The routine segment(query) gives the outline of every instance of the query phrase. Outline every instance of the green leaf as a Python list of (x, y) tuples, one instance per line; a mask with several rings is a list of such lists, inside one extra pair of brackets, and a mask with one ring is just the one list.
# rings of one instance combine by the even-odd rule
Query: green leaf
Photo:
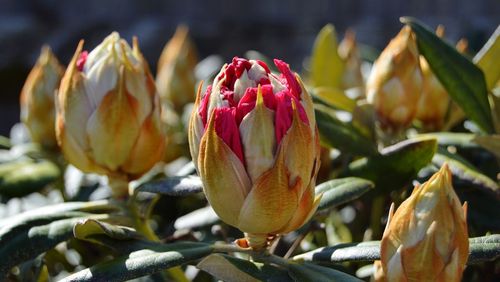
[(488, 133), (493, 133), (494, 129), (490, 106), (488, 100), (488, 94), (484, 75), (482, 71), (467, 58), (459, 53), (455, 48), (442, 40), (426, 27), (415, 19), (410, 17), (403, 17), (400, 21), (410, 26), (416, 35), (417, 39), (417, 44), (420, 52), (427, 60), (433, 72), (440, 81), (451, 97), (463, 110), (467, 116), (479, 126), (483, 130)]
[(23, 161), (21, 162), (13, 162), (0, 164), (0, 194), (6, 195), (12, 197), (20, 197), (42, 189), (47, 185), (57, 180), (61, 173), (57, 165), (49, 161), (32, 162), (30, 161)]
[(319, 87), (312, 89), (311, 93), (314, 102), (323, 104), (329, 107), (350, 112), (353, 112), (356, 106), (356, 101), (348, 97), (343, 90), (337, 88), (327, 87)]
[(315, 115), (322, 143), (327, 146), (332, 148), (336, 148), (344, 152), (349, 152), (358, 155), (376, 155), (377, 151), (373, 143), (355, 127), (350, 124), (341, 121), (334, 116), (333, 116), (331, 112), (323, 106), (317, 104), (315, 110)]
[(344, 66), (344, 62), (340, 57), (337, 50), (338, 50), (337, 36), (333, 25), (328, 24), (321, 29), (321, 30), (318, 34), (315, 41), (311, 58), (311, 77), (310, 77), (312, 85), (316, 87), (323, 86), (336, 88), (340, 88)]
[(482, 70), (485, 76), (488, 91), (489, 90), (493, 89), (500, 78), (500, 65), (498, 61), (500, 57), (500, 27), (499, 25), (492, 35), (486, 43), (473, 59), (474, 63)]
[(199, 228), (211, 225), (220, 221), (219, 217), (217, 215), (210, 205), (206, 207), (193, 211), (185, 215), (178, 217), (175, 222), (174, 226), (177, 230), (186, 229), (192, 229)]
[(0, 135), (0, 149), (10, 149), (11, 145), (10, 139), (4, 136)]
[(267, 281), (271, 282), (286, 281), (292, 281), (285, 270), (279, 268), (273, 265), (239, 259), (228, 255), (220, 254), (212, 254), (203, 259), (197, 266), (200, 269), (210, 274), (219, 280), (230, 282), (249, 281)]
[(44, 220), (37, 221), (33, 220), (28, 220), (24, 222), (20, 222), (16, 225), (9, 225), (3, 226), (0, 230), (0, 256), (5, 259), (0, 260), (0, 273), (8, 273), (11, 268), (16, 265), (34, 257), (52, 248), (61, 242), (65, 241), (73, 237), (73, 227), (80, 219), (91, 217), (104, 219), (108, 217), (107, 215), (100, 215), (78, 212), (68, 212), (64, 214), (54, 215)]
[(201, 179), (197, 176), (186, 176), (178, 177), (175, 176), (164, 179), (154, 180), (143, 184), (133, 191), (138, 192), (144, 192), (157, 193), (165, 195), (174, 196), (184, 196), (202, 192), (203, 190), (203, 185)]
[(478, 144), (495, 155), (498, 158), (500, 158), (500, 134), (495, 134), (497, 135), (477, 136), (472, 140), (473, 142)]
[(347, 261), (372, 261), (380, 259), (380, 241), (367, 241), (369, 242), (353, 243), (343, 243), (332, 246), (324, 247), (303, 254), (297, 255), (292, 259), (299, 261), (307, 261), (328, 262), (337, 263)]
[(289, 267), (289, 273), (292, 278), (296, 281), (301, 282), (330, 282), (334, 281), (345, 282), (364, 281), (355, 277), (340, 271), (334, 269), (313, 264), (309, 263), (291, 263)]
[(470, 133), (463, 133), (441, 132), (435, 132), (437, 133), (432, 133), (418, 134), (413, 137), (418, 138), (433, 138), (437, 139), (438, 145), (443, 146), (454, 146), (460, 148), (478, 148), (478, 145), (473, 143), (474, 138), (478, 135)]
[(133, 229), (129, 227), (122, 226), (118, 226), (110, 224), (93, 219), (87, 219), (77, 223), (74, 227), (73, 231), (75, 238), (101, 244), (102, 242), (93, 238), (103, 235), (107, 237), (118, 240), (129, 240), (142, 238), (142, 235), (138, 233)]
[(497, 183), (487, 176), (483, 174), (476, 168), (466, 160), (459, 156), (460, 155), (450, 153), (444, 149), (439, 148), (437, 153), (434, 156), (432, 161), (437, 167), (441, 167), (445, 162), (448, 163), (450, 169), (453, 175), (459, 179), (475, 186), (486, 192), (491, 194), (496, 197), (500, 198), (500, 188)]
[[(368, 241), (370, 242), (352, 243), (344, 243), (333, 246), (324, 247), (302, 254), (294, 256), (292, 260), (308, 262), (339, 263), (349, 261), (372, 261), (380, 259), (380, 241)], [(474, 264), (486, 261), (492, 261), (500, 257), (500, 235), (497, 234), (487, 236), (471, 238), (469, 240), (469, 251), (468, 264)]]
[(184, 243), (164, 244), (156, 243), (156, 245), (146, 249), (139, 250), (132, 252), (127, 255), (84, 269), (65, 278), (59, 281), (77, 281), (81, 282), (86, 281), (123, 281), (148, 275), (153, 274), (172, 267), (182, 265), (202, 258), (210, 254), (213, 250), (210, 244), (198, 243)]
[(473, 238), (469, 239), (470, 246), (469, 251), (468, 264), (474, 264), (487, 261), (494, 261), (500, 259), (500, 234), (495, 234), (493, 235)]
[(359, 197), (374, 187), (374, 185), (371, 181), (360, 178), (352, 177), (348, 177), (346, 178), (336, 179), (332, 180), (322, 183), (315, 188), (316, 194), (323, 193), (318, 209), (320, 210), (335, 207), (353, 200)]
[(5, 259), (0, 260), (0, 273), (6, 273), (14, 266), (26, 260), (31, 259), (44, 252), (50, 249), (59, 243), (73, 237), (73, 227), (75, 223), (84, 218), (92, 217), (104, 219), (110, 217), (105, 214), (93, 214), (89, 212), (102, 212), (111, 211), (117, 208), (110, 205), (108, 201), (97, 201), (95, 202), (78, 202), (59, 204), (51, 206), (47, 206), (29, 211), (0, 221), (0, 256)]
[(364, 178), (374, 182), (376, 189), (373, 190), (378, 193), (387, 193), (393, 190), (400, 189), (412, 179), (418, 172), (422, 168), (431, 162), (433, 156), (437, 148), (437, 143), (436, 139), (430, 138), (416, 138), (409, 139), (383, 149), (380, 155), (362, 158), (351, 163), (348, 168), (346, 175), (354, 176)]

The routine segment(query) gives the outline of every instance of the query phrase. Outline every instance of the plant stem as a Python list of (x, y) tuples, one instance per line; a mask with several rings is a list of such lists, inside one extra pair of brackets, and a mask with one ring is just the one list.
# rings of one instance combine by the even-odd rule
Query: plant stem
[[(148, 219), (150, 215), (149, 212), (144, 216), (142, 216), (138, 206), (137, 207), (136, 199), (135, 195), (131, 195), (127, 201), (127, 205), (133, 219), (134, 225), (136, 230), (143, 235), (148, 239), (156, 242), (160, 242), (159, 238), (152, 229), (148, 222)], [(165, 270), (163, 273), (167, 274), (169, 277), (175, 281), (184, 282), (189, 282), (182, 269), (179, 265)]]

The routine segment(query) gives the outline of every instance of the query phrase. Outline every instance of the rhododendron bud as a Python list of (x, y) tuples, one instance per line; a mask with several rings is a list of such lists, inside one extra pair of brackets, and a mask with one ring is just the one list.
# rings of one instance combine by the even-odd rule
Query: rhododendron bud
[(63, 67), (59, 62), (48, 46), (42, 48), (41, 54), (34, 67), (31, 71), (22, 89), (20, 98), (21, 116), (21, 120), (27, 128), (30, 134), (32, 141), (38, 143), (47, 148), (54, 148), (57, 144), (55, 134), (55, 107), (54, 103), (55, 95), (64, 71)]
[(353, 30), (347, 30), (344, 38), (339, 45), (338, 50), (340, 57), (344, 60), (345, 64), (345, 68), (342, 77), (342, 87), (346, 89), (358, 87), (364, 87), (364, 83), (363, 76), (361, 70), (361, 63), (362, 65), (361, 57), (359, 51), (357, 47), (356, 36)]
[(135, 179), (150, 169), (163, 156), (164, 138), (160, 121), (159, 98), (148, 66), (141, 53), (136, 38), (132, 48), (114, 32), (105, 39), (102, 43), (89, 53), (82, 51), (83, 41), (80, 42), (63, 78), (57, 99), (57, 136), (59, 144), (67, 160), (82, 171), (106, 174), (112, 178)]
[(394, 214), (391, 206), (389, 218), (381, 243), (381, 262), (384, 275), (378, 275), (380, 281), (460, 281), (467, 261), (469, 245), (466, 217), (466, 204), (462, 207), (458, 198), (453, 189), (451, 181), (451, 172), (445, 163), (441, 169), (426, 182), (420, 186), (416, 186), (410, 197), (402, 203)]
[[(426, 59), (422, 56), (420, 56), (420, 62), (423, 78), (423, 84), (421, 96), (418, 103), (417, 112), (415, 118), (421, 122), (425, 130), (432, 131), (437, 131), (443, 128), (444, 123), (452, 102), (447, 92), (432, 71)], [(461, 53), (465, 53), (468, 44), (465, 39), (461, 39), (456, 46), (457, 50)], [(444, 28), (441, 24), (436, 30), (436, 35), (442, 39), (444, 36)]]
[(319, 165), (319, 141), (311, 97), (302, 86), (298, 76), (291, 72), (287, 64), (279, 60), (273, 61), (281, 74), (272, 74), (265, 62), (234, 58), (232, 63), (225, 65), (202, 96), (199, 90), (194, 110), (191, 117), (189, 131), (190, 148), (193, 159), (204, 185), (204, 191), (211, 205), (222, 220), (246, 233), (246, 240), (239, 240), (240, 245), (256, 248), (262, 248), (276, 235), (292, 231), (300, 227), (312, 216), (318, 206), (320, 197), (314, 194), (315, 181)]
[(369, 103), (373, 104), (379, 121), (382, 128), (397, 131), (406, 127), (410, 124), (415, 116), (419, 99), (421, 94), (422, 84), (422, 76), (419, 64), (419, 56), (414, 36), (411, 31), (411, 27), (405, 26), (400, 32), (387, 46), (375, 62), (367, 82), (367, 99)]
[(194, 69), (198, 60), (195, 48), (189, 37), (188, 28), (185, 26), (179, 26), (174, 35), (164, 48), (159, 59), (157, 71), (156, 83), (162, 103), (170, 103), (178, 113), (182, 112), (184, 106), (189, 103), (194, 102), (195, 98), (195, 80)]

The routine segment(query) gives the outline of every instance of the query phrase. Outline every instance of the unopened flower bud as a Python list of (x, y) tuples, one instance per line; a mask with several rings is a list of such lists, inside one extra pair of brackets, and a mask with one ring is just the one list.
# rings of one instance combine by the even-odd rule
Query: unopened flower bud
[(399, 33), (388, 45), (374, 64), (367, 83), (367, 102), (373, 104), (380, 124), (383, 129), (390, 129), (397, 131), (406, 127), (411, 123), (416, 113), (418, 101), (420, 97), (422, 86), (422, 76), (419, 64), (419, 55), (416, 44), (415, 39), (410, 27), (405, 26)]
[(64, 71), (63, 67), (59, 62), (48, 46), (44, 46), (36, 64), (29, 74), (27, 79), (21, 92), (20, 100), (21, 112), (21, 120), (27, 128), (31, 136), (32, 141), (38, 143), (47, 148), (53, 148), (57, 146), (55, 131), (55, 107), (54, 103), (55, 95)]
[[(432, 71), (426, 59), (422, 56), (420, 56), (420, 65), (423, 77), (422, 92), (418, 103), (417, 112), (415, 118), (421, 122), (425, 130), (430, 131), (437, 131), (441, 130), (446, 121), (446, 117), (450, 108), (452, 102), (447, 92)], [(467, 40), (463, 39), (457, 42), (456, 49), (461, 53), (465, 53), (468, 45)], [(441, 24), (436, 30), (436, 35), (442, 39), (444, 36), (444, 28)]]
[(466, 204), (462, 207), (458, 198), (453, 189), (451, 181), (451, 172), (445, 163), (441, 169), (426, 182), (420, 186), (416, 186), (410, 197), (402, 203), (394, 214), (392, 206), (389, 218), (381, 243), (381, 260), (383, 275), (378, 275), (380, 281), (460, 281), (468, 256), (469, 244), (466, 217)]
[(319, 140), (311, 98), (296, 75), (292, 73), (287, 64), (279, 60), (273, 60), (281, 74), (272, 74), (265, 62), (234, 58), (232, 63), (225, 65), (203, 95), (199, 92), (190, 122), (189, 133), (190, 148), (192, 156), (204, 185), (204, 192), (215, 211), (222, 220), (246, 233), (245, 243), (254, 248), (262, 248), (276, 235), (290, 232), (302, 226), (312, 215), (318, 206), (320, 197), (314, 194), (315, 181), (319, 165)]
[(198, 60), (195, 48), (189, 37), (188, 27), (184, 26), (179, 26), (174, 35), (164, 48), (159, 59), (156, 79), (156, 83), (162, 104), (167, 103), (172, 105), (176, 112), (182, 113), (183, 107), (189, 103), (194, 102), (195, 98), (195, 81), (194, 69)]
[(57, 99), (57, 138), (63, 152), (68, 161), (84, 172), (91, 172), (129, 179), (135, 179), (150, 169), (163, 156), (164, 138), (160, 120), (160, 110), (159, 99), (149, 68), (140, 51), (136, 37), (132, 49), (115, 31), (89, 53), (82, 51), (84, 41), (80, 42), (63, 78)]
[(344, 71), (342, 77), (342, 86), (344, 89), (357, 88), (357, 87), (364, 88), (364, 82), (361, 70), (361, 65), (362, 63), (359, 51), (357, 47), (356, 37), (355, 32), (351, 30), (347, 30), (344, 38), (339, 45), (338, 50), (339, 56), (344, 60), (345, 64)]

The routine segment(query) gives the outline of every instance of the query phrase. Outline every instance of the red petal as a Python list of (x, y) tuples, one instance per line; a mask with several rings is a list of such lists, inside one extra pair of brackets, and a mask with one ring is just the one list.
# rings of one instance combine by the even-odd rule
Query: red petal
[(259, 65), (265, 69), (266, 73), (270, 73), (271, 72), (269, 68), (266, 63), (260, 60), (256, 60), (256, 61)]
[(240, 78), (244, 71), (250, 69), (252, 65), (251, 64), (249, 61), (243, 58), (234, 57), (232, 61), (232, 65), (234, 66), (235, 72), (237, 78)]
[(243, 152), (238, 128), (236, 122), (235, 116), (236, 108), (214, 108), (215, 130), (217, 134), (231, 149), (241, 161), (244, 164)]
[(275, 127), (275, 132), (277, 144), (280, 144), (281, 140), (285, 135), (292, 124), (293, 116), (292, 99), (294, 99), (297, 107), (300, 119), (305, 123), (308, 124), (308, 120), (307, 115), (303, 107), (299, 101), (286, 90), (280, 92), (275, 95), (277, 104), (276, 108)]
[(206, 126), (207, 122), (208, 110), (208, 106), (210, 95), (212, 90), (212, 86), (210, 85), (209, 85), (206, 90), (205, 94), (202, 99), (201, 104), (198, 109), (198, 113), (200, 116), (202, 120), (203, 125)]
[[(241, 122), (241, 121), (250, 111), (254, 109), (256, 102), (257, 92), (257, 88), (247, 88), (244, 94), (240, 100), (237, 107), (237, 113), (236, 118), (238, 126)], [(268, 108), (272, 110), (276, 110), (276, 102), (275, 97), (273, 93), (272, 86), (269, 84), (261, 86), (262, 96), (263, 94), (264, 105)]]
[(76, 63), (77, 69), (80, 71), (82, 71), (85, 63), (87, 59), (88, 55), (88, 51), (82, 51)]
[(280, 60), (274, 58), (274, 62), (279, 71), (281, 72), (285, 79), (288, 85), (288, 87), (290, 91), (296, 98), (300, 100), (301, 88), (295, 76), (291, 71), (288, 64)]

